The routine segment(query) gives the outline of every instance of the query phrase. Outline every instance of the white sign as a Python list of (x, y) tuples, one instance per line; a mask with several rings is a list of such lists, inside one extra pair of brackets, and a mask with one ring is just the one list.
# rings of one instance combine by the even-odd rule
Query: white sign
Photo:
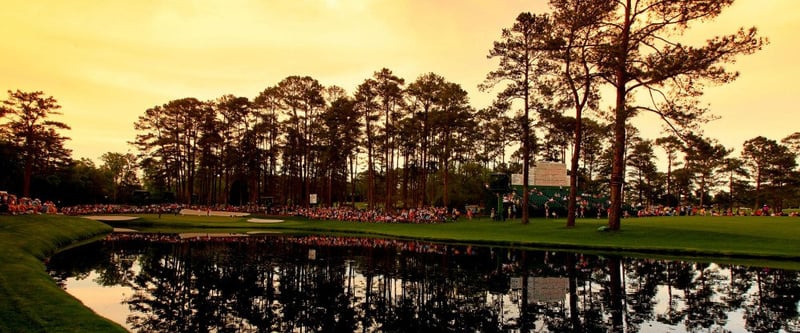
[[(534, 186), (569, 186), (569, 181), (567, 173), (566, 164), (553, 162), (543, 162), (536, 162), (536, 166), (531, 168), (529, 171), (528, 184)], [(511, 179), (511, 184), (519, 186), (523, 185), (523, 179), (522, 174), (512, 174)]]
[[(512, 174), (511, 177), (511, 184), (520, 186), (523, 185), (523, 181), (524, 179), (522, 174)], [(533, 172), (529, 172), (528, 183), (530, 185), (534, 185), (535, 183), (535, 175)]]
[(309, 197), (309, 203), (313, 205), (318, 203), (318, 199), (317, 194), (310, 194)]

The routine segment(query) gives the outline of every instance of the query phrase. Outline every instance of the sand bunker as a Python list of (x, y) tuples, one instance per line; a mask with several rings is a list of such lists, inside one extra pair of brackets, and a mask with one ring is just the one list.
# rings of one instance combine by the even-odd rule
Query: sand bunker
[(250, 218), (252, 219), (248, 219), (247, 222), (256, 223), (280, 223), (285, 221), (283, 220), (268, 219)]
[(116, 232), (123, 233), (135, 233), (139, 231), (137, 230), (126, 228), (113, 228), (113, 232), (118, 233)]
[(276, 234), (281, 233), (277, 231), (265, 230), (261, 231), (261, 230), (259, 231), (248, 231), (247, 234), (250, 235), (259, 235), (272, 234)]
[(92, 216), (83, 216), (83, 218), (85, 218), (100, 221), (129, 221), (138, 219), (139, 217), (126, 216), (116, 215), (96, 215)]
[(213, 216), (236, 217), (241, 217), (251, 215), (248, 213), (239, 212), (217, 211), (198, 210), (192, 209), (182, 209), (180, 212), (181, 215), (207, 216)]

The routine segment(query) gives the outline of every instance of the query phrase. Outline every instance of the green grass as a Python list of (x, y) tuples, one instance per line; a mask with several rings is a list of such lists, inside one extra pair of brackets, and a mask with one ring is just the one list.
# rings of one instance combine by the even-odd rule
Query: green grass
[(160, 219), (153, 215), (141, 215), (139, 220), (114, 224), (146, 231), (167, 232), (193, 231), (211, 229), (229, 232), (256, 230), (284, 230), (365, 234), (405, 238), (454, 242), (601, 251), (612, 251), (699, 257), (729, 257), (745, 259), (762, 259), (800, 261), (800, 218), (790, 217), (660, 217), (624, 219), (619, 232), (598, 232), (598, 228), (607, 224), (606, 220), (590, 219), (579, 219), (575, 228), (565, 228), (565, 219), (532, 219), (528, 225), (522, 225), (517, 219), (499, 223), (485, 219), (467, 220), (463, 218), (456, 223), (436, 224), (387, 224), (332, 221), (311, 221), (292, 217), (280, 224), (258, 224), (245, 222), (249, 218), (164, 216)]
[[(800, 218), (792, 217), (660, 217), (622, 220), (622, 230), (615, 232), (602, 232), (597, 229), (607, 224), (605, 220), (589, 219), (578, 220), (576, 228), (566, 228), (564, 219), (553, 220), (533, 219), (525, 226), (517, 220), (498, 222), (482, 219), (469, 221), (463, 218), (456, 223), (438, 224), (386, 224), (331, 221), (312, 221), (296, 218), (286, 218), (286, 222), (271, 224), (248, 223), (246, 218), (161, 215), (141, 215), (139, 220), (124, 222), (109, 222), (116, 226), (151, 232), (236, 232), (261, 231), (350, 234), (370, 236), (383, 236), (438, 241), (549, 249), (561, 249), (595, 253), (621, 252), (629, 255), (676, 259), (691, 258), (726, 263), (800, 269)], [(58, 287), (45, 271), (42, 260), (59, 248), (110, 231), (110, 227), (102, 223), (84, 219), (59, 216), (0, 216), (0, 302), (0, 332), (57, 332), (124, 331), (121, 327), (96, 315)]]
[(0, 306), (0, 332), (126, 332), (121, 326), (97, 315), (91, 310), (82, 305), (79, 301), (62, 290), (46, 272), (43, 260), (59, 248), (109, 232), (111, 228), (104, 224), (80, 218), (30, 215), (26, 216), (0, 216)]

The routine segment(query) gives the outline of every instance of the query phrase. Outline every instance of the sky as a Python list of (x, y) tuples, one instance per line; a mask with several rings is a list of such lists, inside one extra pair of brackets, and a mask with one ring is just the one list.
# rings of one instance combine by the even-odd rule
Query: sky
[[(477, 87), (498, 62), (486, 57), (494, 41), (498, 40), (502, 29), (510, 27), (520, 12), (544, 13), (548, 8), (545, 0), (221, 0), (57, 1), (4, 0), (0, 17), (0, 99), (8, 99), (7, 90), (41, 91), (59, 101), (63, 115), (53, 117), (72, 126), (64, 135), (71, 138), (65, 145), (73, 151), (73, 159), (88, 158), (97, 162), (104, 152), (135, 152), (128, 142), (136, 138), (132, 123), (149, 108), (188, 96), (208, 101), (226, 94), (254, 98), (259, 92), (292, 75), (309, 75), (325, 86), (337, 85), (350, 92), (384, 66), (409, 82), (430, 71), (462, 86), (470, 95), (473, 106), (480, 109), (490, 103), (496, 92), (480, 92)], [(708, 87), (701, 101), (721, 118), (703, 127), (706, 135), (739, 152), (744, 141), (761, 135), (777, 141), (800, 129), (800, 116), (795, 101), (800, 95), (800, 66), (796, 65), (800, 47), (795, 37), (800, 30), (800, 0), (739, 0), (714, 21), (695, 26), (680, 39), (697, 43), (716, 35), (734, 33), (738, 28), (755, 26), (770, 42), (760, 53), (742, 57), (727, 67), (742, 74), (731, 84)], [(653, 117), (641, 116), (633, 121), (646, 139), (660, 136), (661, 123)]]

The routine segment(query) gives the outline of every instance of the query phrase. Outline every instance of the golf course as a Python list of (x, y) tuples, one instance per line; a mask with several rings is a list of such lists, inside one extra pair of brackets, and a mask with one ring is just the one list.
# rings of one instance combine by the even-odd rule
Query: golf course
[(121, 219), (94, 220), (85, 218), (51, 215), (0, 216), (0, 305), (0, 332), (125, 332), (122, 327), (97, 315), (59, 287), (46, 272), (45, 263), (48, 257), (61, 249), (102, 237), (116, 228), (141, 232), (180, 233), (200, 232), (217, 233), (277, 232), (296, 233), (329, 233), (373, 237), (387, 237), (447, 242), (599, 253), (613, 253), (669, 259), (685, 259), (800, 270), (800, 219), (795, 217), (713, 217), (709, 216), (636, 218), (623, 220), (621, 230), (616, 232), (599, 231), (608, 221), (601, 219), (579, 219), (575, 228), (566, 228), (564, 219), (534, 219), (524, 226), (518, 219), (499, 222), (486, 219), (461, 219), (456, 222), (437, 224), (389, 224), (310, 220), (292, 217), (252, 217), (165, 215), (136, 215)]

